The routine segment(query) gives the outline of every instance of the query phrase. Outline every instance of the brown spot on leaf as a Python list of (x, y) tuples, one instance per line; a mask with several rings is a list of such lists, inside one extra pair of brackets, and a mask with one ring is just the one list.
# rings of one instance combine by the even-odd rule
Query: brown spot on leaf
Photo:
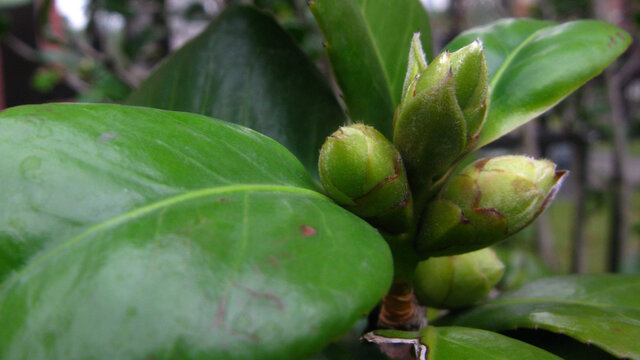
[(220, 198), (219, 201), (220, 202), (224, 203), (229, 202), (229, 199), (227, 198)]
[(119, 133), (115, 132), (104, 132), (106, 133), (102, 133), (98, 138), (98, 141), (103, 142), (108, 142), (117, 137)]
[(623, 34), (619, 32), (616, 32), (616, 36), (622, 40), (625, 40), (625, 38)]
[(274, 256), (270, 256), (267, 261), (271, 264), (276, 266), (280, 266), (281, 264), (281, 260)]
[(224, 321), (226, 314), (226, 308), (227, 298), (223, 297), (217, 307), (216, 314), (215, 323), (216, 327), (220, 328), (224, 325)]
[(252, 296), (258, 298), (263, 298), (273, 302), (277, 306), (279, 310), (284, 312), (285, 306), (283, 301), (279, 297), (274, 294), (270, 292), (264, 292), (255, 290), (238, 284), (234, 284), (234, 286), (238, 287), (248, 292)]
[(612, 330), (616, 332), (622, 332), (622, 329), (618, 327), (612, 327)]
[(617, 43), (617, 41), (615, 37), (611, 36), (610, 39), (611, 43), (613, 43), (613, 44)]
[(300, 228), (300, 229), (302, 236), (306, 237), (310, 237), (315, 235), (317, 234), (317, 230), (314, 228), (308, 225), (302, 225)]

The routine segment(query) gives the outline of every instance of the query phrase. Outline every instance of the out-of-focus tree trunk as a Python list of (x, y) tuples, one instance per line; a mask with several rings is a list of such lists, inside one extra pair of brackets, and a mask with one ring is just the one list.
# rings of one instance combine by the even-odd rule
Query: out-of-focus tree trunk
[(605, 76), (608, 89), (608, 94), (611, 110), (611, 119), (613, 130), (613, 139), (614, 143), (613, 158), (613, 172), (611, 181), (613, 193), (610, 231), (609, 256), (608, 271), (615, 272), (619, 270), (622, 256), (624, 252), (625, 243), (629, 233), (629, 219), (630, 203), (629, 201), (630, 189), (626, 170), (629, 162), (628, 157), (627, 121), (625, 113), (624, 97), (621, 84), (613, 70), (607, 70)]
[(578, 93), (568, 99), (564, 106), (562, 115), (565, 131), (570, 137), (572, 146), (572, 176), (574, 183), (575, 206), (574, 219), (572, 224), (571, 243), (571, 271), (575, 273), (584, 273), (587, 269), (586, 255), (587, 247), (585, 240), (584, 232), (587, 184), (588, 158), (588, 142), (586, 136), (579, 125), (578, 111), (581, 101)]
[[(630, 218), (630, 197), (631, 191), (627, 171), (629, 164), (628, 154), (629, 150), (627, 136), (629, 120), (625, 102), (624, 91), (625, 82), (629, 75), (624, 73), (629, 72), (635, 69), (628, 70), (630, 66), (635, 67), (634, 63), (638, 62), (637, 58), (630, 57), (619, 72), (612, 66), (605, 71), (605, 79), (608, 90), (608, 95), (611, 111), (610, 116), (613, 129), (613, 172), (611, 181), (613, 193), (610, 229), (609, 255), (608, 270), (612, 272), (619, 271), (623, 256), (625, 252), (626, 242), (629, 234)], [(597, 17), (619, 26), (623, 26), (626, 3), (625, 0), (594, 0), (595, 13)]]

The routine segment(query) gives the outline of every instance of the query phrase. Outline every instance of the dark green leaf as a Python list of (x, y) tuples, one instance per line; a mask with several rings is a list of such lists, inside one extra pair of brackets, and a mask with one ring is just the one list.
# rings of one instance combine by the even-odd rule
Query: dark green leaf
[[(312, 354), (349, 329), (358, 318), (376, 304), (391, 284), (392, 266), (389, 248), (375, 229), (313, 190), (314, 185), (300, 163), (283, 147), (254, 131), (198, 115), (113, 105), (62, 104), (13, 108), (0, 115), (0, 183), (4, 184), (0, 199), (0, 224), (2, 251), (0, 259), (14, 270), (0, 285), (0, 357), (4, 359), (40, 358), (55, 359), (138, 359), (161, 358), (200, 359), (300, 359)], [(71, 236), (101, 220), (105, 220), (80, 234)], [(17, 252), (19, 261), (7, 263)]]
[(495, 331), (509, 330), (522, 327), (529, 328), (539, 328), (564, 334), (582, 342), (595, 345), (617, 356), (640, 359), (640, 276), (602, 274), (598, 275), (568, 276), (544, 279), (528, 284), (518, 290), (506, 293), (496, 299), (462, 313), (452, 315), (439, 321), (445, 324), (479, 327)]
[(470, 29), (461, 33), (445, 47), (445, 50), (456, 51), (477, 39), (482, 39), (490, 80), (508, 56), (522, 44), (526, 40), (539, 29), (555, 25), (554, 22), (531, 19), (503, 19), (487, 25)]
[(502, 334), (528, 343), (557, 355), (566, 360), (613, 360), (618, 358), (592, 345), (585, 344), (564, 335), (550, 332), (540, 329), (536, 330), (532, 329), (520, 329), (516, 330), (502, 332)]
[(491, 79), (491, 96), (489, 114), (476, 147), (482, 146), (500, 137), (548, 110), (587, 81), (599, 74), (628, 47), (632, 38), (624, 31), (610, 24), (594, 20), (581, 20), (560, 25), (543, 28), (527, 39), (509, 55)]
[(17, 7), (21, 6), (25, 6), (32, 3), (34, 1), (32, 0), (0, 0), (0, 9)]
[(423, 47), (431, 59), (431, 39), (428, 15), (419, 0), (346, 0), (342, 1), (312, 0), (309, 4), (323, 32), (326, 43), (326, 48), (333, 70), (349, 111), (349, 116), (353, 121), (362, 122), (373, 126), (390, 138), (393, 116), (400, 99), (407, 65), (411, 38), (414, 32), (421, 32)]
[(295, 154), (311, 173), (316, 174), (318, 151), (327, 136), (345, 122), (345, 116), (329, 86), (315, 67), (297, 47), (288, 34), (270, 17), (250, 7), (231, 6), (201, 34), (168, 58), (129, 98), (128, 104), (203, 114), (247, 126), (277, 140)]
[(380, 330), (366, 335), (367, 340), (379, 343), (403, 343), (407, 344), (412, 342), (419, 352), (418, 360), (449, 360), (453, 359), (476, 360), (485, 360), (489, 359), (502, 360), (541, 360), (545, 359), (554, 360), (561, 360), (557, 356), (531, 345), (493, 332), (463, 327), (439, 327), (429, 326), (419, 333), (398, 331)]

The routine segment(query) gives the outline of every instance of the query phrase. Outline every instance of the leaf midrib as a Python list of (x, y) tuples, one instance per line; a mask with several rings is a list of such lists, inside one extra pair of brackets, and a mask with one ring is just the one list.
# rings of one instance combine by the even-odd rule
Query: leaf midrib
[(307, 195), (319, 199), (331, 201), (325, 196), (315, 191), (299, 187), (283, 185), (257, 184), (239, 184), (233, 185), (194, 190), (183, 193), (148, 204), (119, 215), (95, 225), (80, 234), (73, 237), (63, 242), (49, 250), (43, 255), (6, 278), (0, 285), (0, 295), (7, 286), (32, 268), (37, 266), (61, 251), (85, 239), (89, 239), (91, 235), (132, 219), (139, 217), (156, 210), (186, 201), (218, 194), (225, 194), (245, 192), (274, 192)]
[(368, 0), (364, 0), (361, 7), (355, 0), (351, 0), (358, 10), (363, 20), (365, 30), (376, 55), (377, 60), (380, 67), (385, 80), (385, 86), (386, 94), (390, 102), (393, 110), (393, 99), (390, 88), (391, 82), (388, 74), (384, 65), (383, 59), (380, 53), (380, 50), (377, 42), (376, 42), (370, 27), (368, 19), (366, 16), (364, 9)]

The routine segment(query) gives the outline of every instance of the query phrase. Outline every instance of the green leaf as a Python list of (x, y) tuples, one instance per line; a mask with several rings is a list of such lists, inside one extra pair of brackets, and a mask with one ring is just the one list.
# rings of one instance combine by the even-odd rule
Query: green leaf
[(379, 330), (364, 336), (366, 340), (378, 343), (413, 344), (419, 354), (417, 360), (448, 360), (452, 359), (479, 360), (493, 359), (500, 360), (539, 360), (548, 359), (559, 360), (560, 358), (539, 348), (528, 344), (493, 332), (463, 327), (440, 327), (428, 326), (419, 333), (389, 330)]
[(313, 63), (305, 56), (286, 32), (270, 17), (254, 8), (241, 6), (230, 6), (202, 33), (168, 58), (128, 99), (129, 104), (196, 113), (213, 117), (247, 126), (276, 140), (292, 151), (312, 174), (316, 174), (318, 152), (326, 137), (347, 120), (332, 91)]
[(0, 184), (0, 280), (11, 270), (21, 267), (35, 253), (77, 234), (90, 226), (144, 205), (190, 190), (237, 184), (269, 184), (315, 189), (315, 185), (298, 161), (281, 146), (270, 139), (247, 129), (198, 115), (112, 105), (51, 104), (39, 106), (27, 106), (9, 109), (0, 114)]
[(517, 328), (538, 328), (564, 334), (582, 342), (595, 345), (616, 356), (640, 359), (640, 321), (640, 276), (602, 274), (596, 275), (553, 277), (530, 283), (515, 291), (506, 293), (496, 299), (462, 313), (452, 315), (439, 321), (442, 324), (478, 327), (495, 331), (511, 330)]
[(618, 358), (594, 346), (580, 342), (564, 335), (543, 330), (525, 329), (522, 328), (517, 330), (501, 332), (505, 335), (525, 342), (550, 352), (566, 360), (614, 360)]
[(631, 37), (624, 31), (610, 24), (594, 20), (581, 20), (539, 30), (510, 55), (491, 80), (491, 103), (487, 119), (476, 147), (481, 147), (545, 112), (586, 82), (600, 73), (614, 60), (625, 51), (631, 41)]
[[(26, 253), (0, 285), (0, 354), (3, 359), (39, 358), (56, 359), (172, 358), (189, 359), (221, 358), (228, 359), (276, 358), (297, 360), (311, 355), (346, 331), (381, 299), (391, 283), (392, 265), (389, 248), (375, 229), (312, 189), (314, 185), (300, 163), (279, 144), (249, 129), (197, 115), (114, 105), (61, 104), (12, 108), (0, 114), (0, 184), (0, 227), (2, 250), (0, 258), (5, 263), (23, 243), (42, 250), (36, 255)], [(74, 237), (82, 228), (103, 221)]]
[(556, 23), (549, 21), (545, 21), (533, 19), (521, 19), (510, 18), (500, 20), (484, 26), (472, 28), (461, 33), (444, 48), (451, 52), (456, 51), (478, 39), (482, 40), (490, 79), (491, 79), (498, 69), (509, 55), (534, 33), (543, 28), (555, 25)]
[(320, 26), (326, 41), (326, 49), (336, 79), (343, 93), (343, 98), (348, 108), (350, 120), (372, 125), (390, 139), (394, 112), (399, 103), (408, 62), (408, 54), (413, 33), (421, 31), (423, 47), (431, 59), (432, 50), (429, 20), (428, 16), (419, 0), (351, 0), (338, 1), (314, 0), (308, 3)]

